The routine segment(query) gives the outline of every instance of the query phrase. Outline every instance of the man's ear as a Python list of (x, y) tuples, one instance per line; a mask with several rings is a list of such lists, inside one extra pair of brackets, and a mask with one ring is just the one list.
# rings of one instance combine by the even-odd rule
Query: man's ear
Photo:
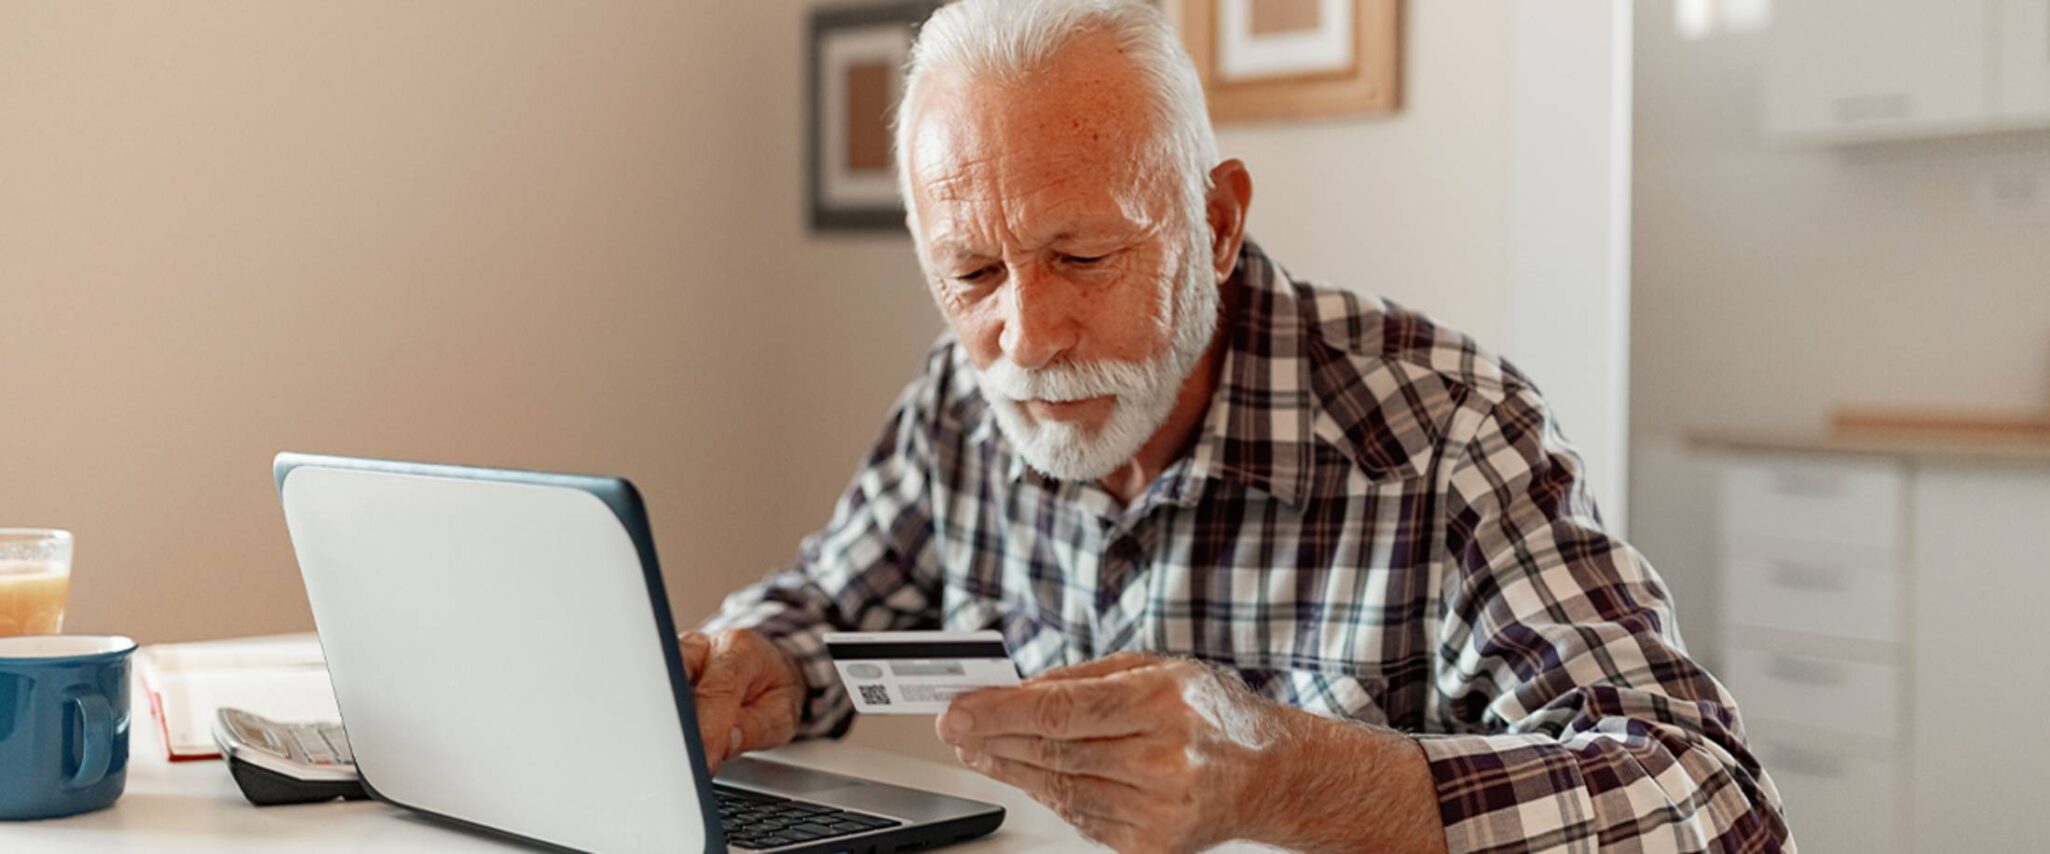
[(1212, 262), (1220, 282), (1229, 276), (1234, 268), (1245, 237), (1245, 225), (1252, 195), (1252, 184), (1250, 175), (1243, 162), (1237, 159), (1228, 159), (1210, 171), (1211, 189), (1207, 198), (1207, 215), (1212, 234)]

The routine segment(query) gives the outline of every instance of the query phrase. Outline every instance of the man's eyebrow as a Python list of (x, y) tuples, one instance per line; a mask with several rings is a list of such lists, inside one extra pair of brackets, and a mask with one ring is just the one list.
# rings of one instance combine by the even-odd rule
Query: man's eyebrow
[[(1120, 216), (1100, 215), (1063, 223), (1057, 231), (1037, 246), (1043, 248), (1079, 240), (1108, 239), (1121, 242), (1149, 233), (1154, 229), (1146, 223)], [(990, 257), (994, 254), (980, 250), (967, 241), (951, 237), (938, 237), (928, 243), (928, 252), (934, 261), (942, 263), (958, 263), (970, 259)]]
[(974, 250), (962, 242), (950, 240), (942, 240), (932, 244), (932, 254), (935, 260), (946, 262), (958, 262), (981, 256), (985, 254)]
[(1110, 216), (1099, 216), (1082, 221), (1069, 223), (1056, 232), (1046, 242), (1046, 246), (1079, 240), (1104, 239), (1125, 240), (1148, 231), (1145, 224), (1122, 217)]

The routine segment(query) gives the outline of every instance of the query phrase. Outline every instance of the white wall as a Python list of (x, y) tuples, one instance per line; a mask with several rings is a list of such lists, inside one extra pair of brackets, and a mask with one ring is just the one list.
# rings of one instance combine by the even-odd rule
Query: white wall
[[(2019, 409), (2050, 406), (2050, 226), (1982, 218), (1973, 205), (1976, 182), (1993, 171), (2050, 169), (2050, 133), (1829, 149), (1772, 148), (1758, 138), (1758, 90), (1766, 33), (1730, 34), (1690, 42), (1676, 36), (1670, 2), (1640, 4), (1637, 28), (1632, 422), (1638, 433), (1633, 513), (1644, 545), (1677, 588), (1706, 587), (1712, 567), (1699, 509), (1711, 506), (1699, 467), (1678, 444), (1679, 433), (1704, 427), (1822, 430), (1832, 406), (1862, 403)], [(1702, 647), (1709, 614), (1682, 596), (1683, 620), (1696, 647)]]
[(1518, 0), (1513, 51), (1509, 245), (1511, 293), (1509, 335), (1500, 346), (1535, 379), (1581, 453), (1605, 523), (1618, 533), (1627, 533), (1627, 453), (1629, 358), (1629, 236), (1631, 8), (1627, 0)]

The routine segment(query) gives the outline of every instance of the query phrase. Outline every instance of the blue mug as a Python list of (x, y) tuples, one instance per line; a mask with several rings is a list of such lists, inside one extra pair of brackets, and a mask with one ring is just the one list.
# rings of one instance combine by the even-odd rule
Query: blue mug
[(124, 790), (130, 723), (130, 656), (137, 646), (131, 638), (113, 636), (48, 635), (0, 638), (0, 819), (49, 818), (101, 809), (115, 802)]

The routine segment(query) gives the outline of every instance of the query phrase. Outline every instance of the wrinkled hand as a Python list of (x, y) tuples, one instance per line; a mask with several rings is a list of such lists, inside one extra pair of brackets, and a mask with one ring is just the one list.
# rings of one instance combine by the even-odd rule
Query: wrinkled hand
[(727, 760), (747, 751), (773, 748), (791, 741), (800, 718), (805, 688), (794, 661), (756, 632), (742, 629), (725, 631), (710, 636), (692, 630), (679, 637), (686, 671), (694, 686), (697, 719), (708, 766), (713, 773)]
[(1194, 661), (1122, 652), (1111, 657), (1051, 672), (1015, 688), (989, 689), (958, 697), (936, 723), (939, 734), (967, 765), (988, 776), (1021, 788), (1093, 839), (1121, 851), (1189, 851), (1231, 839), (1254, 837), (1253, 826), (1283, 793), (1276, 793), (1269, 769), (1287, 735), (1281, 707), (1255, 696), (1233, 676)]

